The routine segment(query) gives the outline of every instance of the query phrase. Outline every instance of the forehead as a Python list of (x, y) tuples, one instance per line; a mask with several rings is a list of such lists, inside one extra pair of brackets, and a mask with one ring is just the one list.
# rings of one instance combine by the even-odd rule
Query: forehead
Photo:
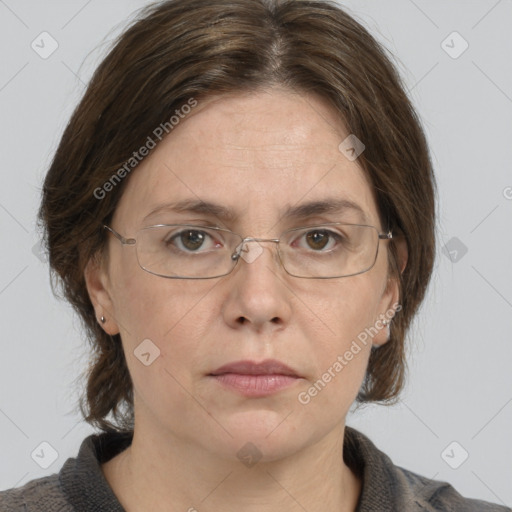
[(274, 89), (269, 91), (217, 97), (199, 104), (189, 116), (184, 118), (173, 130), (132, 173), (115, 214), (119, 224), (131, 229), (139, 228), (144, 218), (159, 206), (177, 202), (214, 203), (229, 209), (231, 227), (245, 223), (264, 226), (303, 204), (330, 200), (356, 204), (365, 214), (357, 217), (346, 208), (345, 212), (352, 220), (363, 219), (376, 224), (378, 217), (372, 190), (357, 160), (351, 161), (339, 150), (339, 145), (349, 134), (332, 108), (320, 98), (310, 95), (300, 95), (281, 89)]

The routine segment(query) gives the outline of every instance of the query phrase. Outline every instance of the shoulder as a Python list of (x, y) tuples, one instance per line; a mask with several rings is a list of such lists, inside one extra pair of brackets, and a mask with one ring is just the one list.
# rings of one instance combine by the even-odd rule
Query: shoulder
[(403, 488), (411, 498), (412, 502), (417, 508), (412, 510), (459, 512), (512, 512), (512, 508), (475, 499), (467, 498), (461, 495), (452, 485), (447, 482), (438, 480), (433, 480), (409, 470), (394, 465), (392, 470), (395, 474), (395, 478), (401, 481)]
[(0, 512), (79, 512), (105, 510), (122, 512), (123, 510), (102, 472), (101, 464), (114, 456), (129, 445), (133, 436), (132, 432), (107, 432), (99, 434), (93, 434), (85, 438), (82, 442), (77, 457), (68, 458), (64, 463), (59, 473), (32, 480), (21, 487), (0, 491)]
[(359, 431), (347, 426), (345, 430), (344, 449), (344, 459), (347, 464), (360, 474), (363, 482), (358, 512), (367, 512), (377, 510), (384, 512), (398, 511), (403, 512), (512, 512), (511, 508), (479, 500), (463, 497), (452, 485), (444, 481), (431, 479), (401, 467), (394, 464), (390, 457), (376, 447), (370, 439)]
[(44, 510), (46, 512), (73, 512), (74, 510), (67, 500), (59, 482), (59, 475), (56, 474), (33, 480), (21, 487), (0, 491), (0, 510), (3, 512), (39, 512)]

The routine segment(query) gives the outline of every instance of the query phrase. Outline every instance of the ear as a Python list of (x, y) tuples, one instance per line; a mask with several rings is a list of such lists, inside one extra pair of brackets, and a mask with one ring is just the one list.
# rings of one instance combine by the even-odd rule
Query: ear
[[(381, 346), (389, 341), (390, 322), (392, 324), (394, 314), (399, 311), (402, 307), (400, 303), (399, 276), (389, 276), (379, 304), (379, 314), (375, 321), (375, 326), (379, 332), (373, 337), (372, 346)], [(401, 275), (406, 267), (408, 259), (408, 253), (406, 240), (402, 237), (397, 237), (394, 242), (396, 248), (397, 266)], [(383, 320), (388, 322), (387, 326), (383, 322)]]
[[(119, 328), (114, 315), (115, 309), (110, 290), (110, 283), (107, 272), (105, 268), (104, 262), (99, 253), (89, 260), (84, 271), (84, 277), (89, 297), (93, 305), (98, 321), (107, 334), (114, 335), (119, 333)], [(105, 317), (105, 323), (100, 322), (101, 317)]]

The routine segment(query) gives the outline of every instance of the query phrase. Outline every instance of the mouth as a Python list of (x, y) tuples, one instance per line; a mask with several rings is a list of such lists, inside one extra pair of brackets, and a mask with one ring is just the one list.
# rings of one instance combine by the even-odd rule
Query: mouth
[(208, 375), (224, 387), (249, 397), (262, 397), (279, 392), (293, 385), (302, 378), (297, 372), (288, 366), (281, 362), (276, 360), (266, 360), (260, 363), (256, 363), (251, 361), (240, 361), (223, 365)]
[(210, 375), (217, 376), (230, 373), (232, 374), (251, 375), (282, 375), (296, 377), (300, 377), (293, 369), (281, 362), (276, 360), (266, 360), (262, 362), (258, 363), (250, 361), (238, 361), (224, 365), (213, 371)]

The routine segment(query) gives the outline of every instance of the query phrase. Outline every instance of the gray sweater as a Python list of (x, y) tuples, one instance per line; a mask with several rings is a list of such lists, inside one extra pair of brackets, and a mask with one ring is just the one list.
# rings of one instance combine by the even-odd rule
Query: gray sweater
[[(512, 512), (511, 508), (462, 497), (452, 486), (445, 482), (432, 480), (394, 465), (389, 457), (379, 450), (365, 435), (350, 427), (345, 427), (344, 458), (347, 464), (363, 477), (362, 491), (356, 512), (431, 512), (436, 511), (459, 512)], [(119, 453), (131, 444), (133, 433), (102, 433), (91, 435), (83, 440), (77, 458), (68, 458), (59, 473), (30, 481), (21, 487), (0, 492), (0, 512), (125, 512), (103, 475), (100, 465)]]

